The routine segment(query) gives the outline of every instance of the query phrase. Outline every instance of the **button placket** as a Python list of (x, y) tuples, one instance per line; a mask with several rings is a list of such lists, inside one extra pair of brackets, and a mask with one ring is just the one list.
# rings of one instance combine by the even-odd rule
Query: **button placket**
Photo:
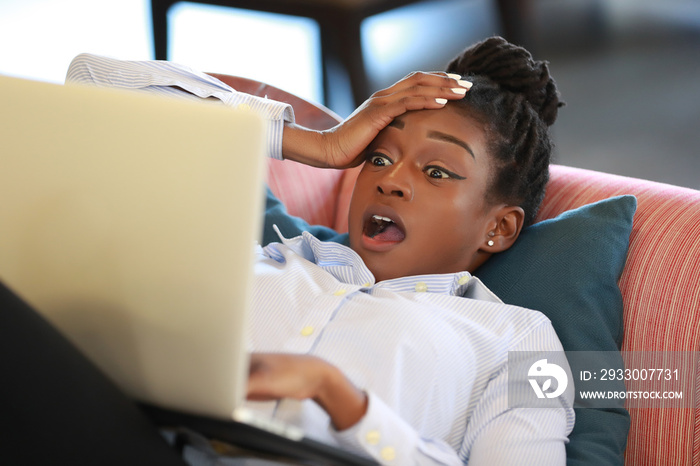
[[(299, 329), (299, 334), (303, 341), (311, 342), (314, 339), (309, 337), (318, 337), (321, 330), (328, 324), (330, 320), (329, 316), (325, 315), (325, 311), (319, 311), (323, 314), (315, 315), (311, 315), (308, 322)], [(318, 301), (314, 303), (314, 308), (321, 309), (337, 308), (339, 304), (338, 298), (343, 299), (350, 291), (346, 288), (341, 287), (329, 292), (323, 293), (318, 297)], [(306, 343), (305, 346), (310, 343)]]
[(365, 438), (368, 444), (373, 445), (378, 445), (379, 442), (381, 438), (380, 432), (376, 430), (371, 430), (366, 433)]

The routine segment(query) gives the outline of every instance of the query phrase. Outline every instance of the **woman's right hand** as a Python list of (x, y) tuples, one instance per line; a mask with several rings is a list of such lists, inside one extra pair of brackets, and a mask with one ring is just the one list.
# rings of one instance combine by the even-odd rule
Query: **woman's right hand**
[(283, 157), (317, 167), (332, 168), (347, 168), (357, 166), (363, 162), (365, 149), (380, 132), (397, 117), (408, 111), (426, 109), (440, 109), (450, 100), (456, 100), (464, 97), (472, 84), (455, 75), (439, 72), (432, 73), (414, 72), (388, 88), (375, 93), (353, 112), (345, 121), (326, 131), (313, 131), (294, 124), (285, 125), (283, 140)]

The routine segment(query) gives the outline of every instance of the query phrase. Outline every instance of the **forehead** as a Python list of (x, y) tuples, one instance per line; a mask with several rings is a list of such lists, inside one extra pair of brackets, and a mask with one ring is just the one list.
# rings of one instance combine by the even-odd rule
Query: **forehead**
[[(396, 137), (404, 138), (409, 137), (425, 139), (435, 139), (436, 134), (452, 137), (467, 144), (475, 152), (483, 152), (486, 145), (486, 132), (482, 123), (465, 109), (448, 105), (442, 109), (430, 110), (420, 110), (410, 111), (394, 119), (382, 133), (391, 134)], [(400, 130), (392, 132), (391, 128)]]

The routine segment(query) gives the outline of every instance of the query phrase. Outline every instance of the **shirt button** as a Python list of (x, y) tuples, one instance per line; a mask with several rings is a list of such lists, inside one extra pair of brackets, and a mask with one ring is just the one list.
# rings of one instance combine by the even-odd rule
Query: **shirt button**
[(380, 451), (380, 455), (384, 461), (392, 461), (394, 460), (396, 456), (395, 449), (392, 447), (385, 447)]
[(459, 286), (460, 285), (463, 285), (470, 281), (471, 277), (469, 275), (465, 275), (461, 277), (460, 277), (458, 281)]
[(344, 289), (339, 289), (334, 292), (335, 297), (336, 296), (340, 296), (344, 295), (347, 291)]
[(373, 445), (377, 445), (379, 442), (381, 437), (379, 431), (375, 430), (372, 430), (367, 432), (366, 436), (366, 440), (368, 444)]
[(367, 282), (363, 284), (362, 287), (367, 288), (371, 286), (371, 283)]
[(415, 291), (420, 293), (421, 292), (426, 292), (428, 289), (428, 287), (426, 283), (422, 282), (418, 282), (415, 286)]
[(302, 336), (310, 336), (314, 331), (314, 327), (310, 326), (305, 326), (300, 332)]

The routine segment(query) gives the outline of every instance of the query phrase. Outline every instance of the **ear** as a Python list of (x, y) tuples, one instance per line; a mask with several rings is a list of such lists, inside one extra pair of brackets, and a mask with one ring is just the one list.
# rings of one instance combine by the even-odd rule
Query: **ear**
[(517, 239), (523, 227), (524, 221), (524, 212), (522, 208), (518, 206), (501, 206), (495, 213), (495, 219), (487, 233), (484, 242), (483, 251), (490, 253), (496, 253), (504, 251), (511, 247)]

